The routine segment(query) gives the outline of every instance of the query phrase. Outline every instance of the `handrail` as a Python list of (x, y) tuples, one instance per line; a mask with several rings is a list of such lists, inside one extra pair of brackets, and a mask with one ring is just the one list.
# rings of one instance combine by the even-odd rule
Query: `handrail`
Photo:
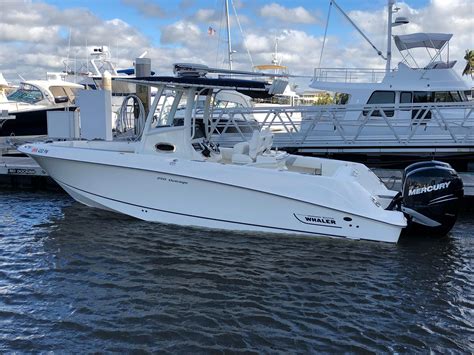
[(317, 81), (326, 82), (342, 82), (346, 83), (355, 82), (363, 82), (372, 83), (379, 82), (382, 80), (386, 73), (385, 69), (375, 68), (315, 68), (314, 71), (313, 80)]
[[(258, 123), (261, 129), (270, 129), (279, 128), (279, 132), (275, 132), (274, 145), (281, 148), (342, 147), (368, 146), (393, 147), (423, 146), (427, 149), (437, 144), (453, 146), (471, 146), (474, 152), (474, 102), (461, 102), (457, 103), (376, 104), (368, 105), (341, 105), (284, 107), (278, 106), (228, 109), (215, 119), (214, 126), (224, 123), (226, 129), (234, 125), (233, 133), (224, 130), (215, 135), (222, 144), (231, 145), (243, 140), (249, 139), (249, 134), (242, 133), (238, 126), (242, 126), (242, 119), (254, 120), (254, 116), (265, 114), (265, 118)], [(240, 123), (226, 118), (239, 115)]]

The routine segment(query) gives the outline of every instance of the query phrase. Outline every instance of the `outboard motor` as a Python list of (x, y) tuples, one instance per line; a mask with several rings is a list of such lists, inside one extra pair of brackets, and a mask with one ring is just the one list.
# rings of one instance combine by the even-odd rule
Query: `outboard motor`
[(463, 195), (463, 184), (462, 180), (454, 169), (447, 163), (436, 161), (426, 161), (412, 164), (405, 169), (402, 178), (402, 187), (400, 209), (406, 215), (408, 222), (406, 232), (420, 234), (424, 233), (437, 236), (444, 235), (448, 233), (456, 222), (458, 212)]

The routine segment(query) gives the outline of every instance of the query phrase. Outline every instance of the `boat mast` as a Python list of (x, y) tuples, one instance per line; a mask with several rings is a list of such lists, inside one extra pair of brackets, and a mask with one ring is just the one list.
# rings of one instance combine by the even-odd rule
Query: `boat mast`
[(390, 72), (391, 61), (392, 51), (391, 53), (392, 37), (392, 27), (393, 27), (392, 23), (393, 5), (395, 4), (395, 0), (388, 0), (388, 17), (387, 24), (388, 28), (387, 33), (387, 43), (386, 64), (386, 73)]
[(231, 40), (230, 27), (229, 10), (228, 1), (230, 0), (225, 0), (225, 8), (226, 20), (227, 32), (228, 52), (229, 69), (232, 70), (232, 51)]

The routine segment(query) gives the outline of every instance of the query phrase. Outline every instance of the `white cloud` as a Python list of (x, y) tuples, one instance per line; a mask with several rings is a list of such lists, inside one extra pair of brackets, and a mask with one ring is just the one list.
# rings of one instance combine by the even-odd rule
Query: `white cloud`
[(166, 44), (180, 44), (192, 47), (199, 46), (202, 39), (202, 32), (198, 26), (191, 22), (185, 21), (178, 21), (161, 29), (161, 43)]
[(273, 17), (285, 22), (286, 23), (300, 23), (307, 24), (318, 23), (318, 20), (312, 15), (303, 7), (287, 8), (283, 6), (276, 3), (272, 3), (264, 6), (260, 9), (260, 15), (263, 17)]
[[(193, 14), (179, 15), (178, 19), (161, 29), (161, 45), (153, 46), (151, 39), (127, 22), (125, 13), (123, 18), (104, 20), (85, 8), (62, 9), (37, 1), (27, 4), (8, 1), (2, 4), (2, 15), (0, 19), (0, 70), (7, 79), (15, 79), (18, 73), (29, 79), (44, 78), (46, 71), (61, 71), (64, 58), (86, 58), (91, 46), (109, 45), (114, 58), (121, 58), (118, 62), (119, 67), (129, 67), (135, 58), (148, 49), (154, 70), (161, 74), (170, 74), (172, 62), (195, 62), (215, 66), (225, 67), (226, 49), (225, 35), (207, 36), (207, 29), (209, 25), (219, 29), (221, 9), (200, 9)], [(249, 70), (251, 65), (246, 53), (243, 43), (250, 49), (254, 64), (262, 64), (271, 62), (276, 37), (278, 41), (278, 51), (283, 65), (287, 65), (291, 73), (301, 75), (311, 75), (318, 64), (323, 36), (313, 34), (294, 24), (318, 23), (318, 15), (272, 3), (257, 11), (256, 17), (247, 18), (244, 14), (238, 16), (243, 24), (244, 39), (234, 25), (232, 43), (237, 52), (234, 56), (234, 68)], [(412, 22), (408, 25), (394, 28), (395, 35), (413, 32), (454, 32), (450, 47), (450, 60), (457, 59), (460, 63), (454, 68), (461, 73), (464, 62), (463, 58), (465, 49), (474, 47), (474, 14), (473, 3), (467, 0), (432, 0), (427, 6), (415, 9), (402, 2), (397, 5), (402, 8), (397, 16), (408, 16)], [(355, 31), (336, 36), (340, 18), (332, 14), (322, 65), (329, 67), (384, 67), (385, 63)], [(375, 11), (353, 11), (349, 14), (382, 51), (386, 49), (386, 11), (382, 8)], [(400, 58), (393, 47), (394, 56), (393, 67)], [(184, 0), (181, 5), (188, 6), (194, 0)], [(251, 2), (241, 2), (239, 6), (243, 9)], [(71, 30), (71, 47), (68, 52), (69, 32)], [(270, 17), (271, 21), (266, 21), (258, 15)], [(278, 15), (274, 9), (281, 9)]]

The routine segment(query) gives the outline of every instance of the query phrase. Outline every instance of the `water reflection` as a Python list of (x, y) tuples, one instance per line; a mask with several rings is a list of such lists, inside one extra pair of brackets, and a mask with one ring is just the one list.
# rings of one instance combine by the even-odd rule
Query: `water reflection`
[(472, 341), (474, 295), (472, 269), (474, 246), (471, 241), (472, 217), (466, 216), (456, 227), (451, 237), (434, 241), (424, 239), (404, 240), (398, 245), (337, 240), (300, 238), (210, 231), (142, 222), (125, 216), (87, 208), (62, 197), (45, 198), (40, 202), (30, 198), (12, 203), (10, 214), (29, 205), (22, 218), (36, 221), (0, 229), (3, 235), (2, 248), (5, 252), (0, 265), (0, 324), (5, 345), (0, 350), (57, 351), (134, 350), (179, 352), (244, 351), (268, 352), (283, 351), (309, 352), (370, 351), (377, 352), (448, 351), (468, 351)]

